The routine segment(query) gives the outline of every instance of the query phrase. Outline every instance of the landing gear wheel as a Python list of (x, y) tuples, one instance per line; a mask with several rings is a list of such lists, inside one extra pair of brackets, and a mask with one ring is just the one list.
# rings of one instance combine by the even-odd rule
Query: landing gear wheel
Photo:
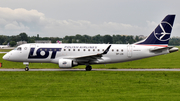
[(24, 65), (26, 65), (25, 71), (29, 71), (29, 67), (27, 66), (29, 66), (29, 62), (23, 62)]
[(92, 67), (88, 65), (87, 67), (86, 65), (86, 71), (91, 71)]
[(26, 66), (25, 71), (29, 71), (29, 68), (27, 67)]

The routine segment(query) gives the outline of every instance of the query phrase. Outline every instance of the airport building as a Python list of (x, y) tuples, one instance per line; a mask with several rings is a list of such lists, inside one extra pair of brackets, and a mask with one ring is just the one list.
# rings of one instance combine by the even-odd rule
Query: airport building
[(51, 40), (36, 40), (35, 43), (51, 43)]

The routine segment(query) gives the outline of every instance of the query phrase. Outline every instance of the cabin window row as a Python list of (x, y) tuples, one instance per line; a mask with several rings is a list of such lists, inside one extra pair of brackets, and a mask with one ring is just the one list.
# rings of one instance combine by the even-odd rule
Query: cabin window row
[[(61, 51), (61, 49), (49, 49), (49, 51)], [(48, 49), (45, 49), (46, 52)], [(42, 49), (39, 50), (42, 51)]]
[[(84, 51), (97, 51), (95, 50), (100, 51), (102, 50), (99, 49), (81, 49)], [(70, 50), (75, 51), (77, 51), (75, 50), (80, 51), (80, 49), (64, 49), (64, 51), (72, 51)], [(123, 52), (123, 49), (119, 50), (120, 49), (114, 49), (110, 50), (113, 52), (114, 51), (120, 52), (119, 51)], [(103, 48), (102, 51), (105, 51)]]

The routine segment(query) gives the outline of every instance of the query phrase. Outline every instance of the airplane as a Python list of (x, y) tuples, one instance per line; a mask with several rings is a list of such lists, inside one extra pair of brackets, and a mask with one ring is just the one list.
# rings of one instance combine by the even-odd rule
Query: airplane
[(102, 64), (117, 63), (136, 60), (145, 58), (155, 56), (166, 54), (178, 51), (178, 48), (170, 46), (168, 46), (168, 44), (170, 37), (175, 17), (175, 15), (167, 15), (155, 29), (147, 38), (141, 41), (137, 42), (133, 44), (63, 44), (38, 44), (34, 43), (24, 44), (19, 46), (13, 50), (4, 55), (3, 58), (5, 60), (17, 62), (23, 62), (24, 65), (26, 65), (25, 71), (29, 71), (29, 63), (53, 63), (58, 64), (60, 68), (71, 68), (80, 65), (86, 65), (85, 71), (91, 71), (92, 69), (91, 65), (94, 64)]
[(6, 45), (0, 45), (1, 50), (2, 49), (8, 47), (9, 47), (9, 43)]

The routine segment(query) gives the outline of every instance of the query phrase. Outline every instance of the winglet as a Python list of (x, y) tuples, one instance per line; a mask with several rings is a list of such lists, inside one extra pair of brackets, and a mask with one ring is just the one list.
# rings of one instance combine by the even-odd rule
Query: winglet
[(110, 44), (108, 47), (102, 54), (107, 54), (111, 46)]

